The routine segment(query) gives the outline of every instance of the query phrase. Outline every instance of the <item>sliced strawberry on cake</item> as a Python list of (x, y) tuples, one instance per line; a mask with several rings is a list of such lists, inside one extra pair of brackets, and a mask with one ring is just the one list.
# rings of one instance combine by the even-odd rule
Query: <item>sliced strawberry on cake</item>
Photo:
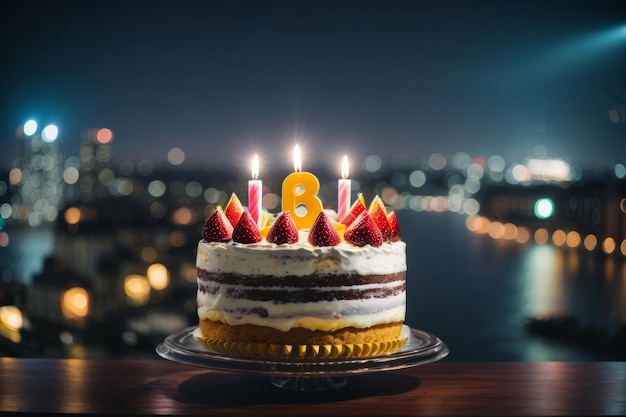
[(233, 227), (235, 227), (239, 221), (244, 211), (244, 209), (239, 199), (233, 192), (227, 204), (224, 212)]
[(208, 242), (223, 242), (231, 240), (233, 232), (233, 227), (219, 206), (207, 220), (203, 228), (202, 234), (202, 238)]
[(367, 210), (364, 197), (362, 193), (359, 193), (356, 200), (352, 205), (349, 211), (341, 222), (343, 224), (348, 227), (356, 218), (363, 211)]
[(376, 225), (380, 230), (385, 241), (389, 239), (391, 229), (387, 217), (387, 213), (384, 204), (382, 200), (379, 196), (376, 196), (370, 205), (368, 212)]
[(262, 238), (260, 231), (256, 222), (252, 218), (249, 212), (247, 210), (243, 212), (239, 221), (235, 227), (232, 233), (232, 238), (234, 242), (242, 243), (247, 244), (260, 242)]
[(390, 227), (390, 234), (388, 240), (392, 242), (398, 241), (401, 240), (401, 235), (398, 218), (397, 219), (396, 213), (392, 211), (387, 215), (387, 219)]
[(375, 247), (381, 246), (384, 240), (381, 232), (368, 212), (364, 210), (346, 230), (344, 236), (345, 240), (350, 243), (360, 247), (364, 246), (368, 244)]
[(297, 228), (290, 214), (290, 211), (285, 211), (280, 213), (272, 225), (267, 236), (267, 241), (278, 245), (285, 244), (292, 244), (297, 242), (299, 237)]
[(308, 240), (313, 246), (335, 246), (339, 244), (341, 240), (332, 222), (322, 210), (316, 219), (310, 230)]

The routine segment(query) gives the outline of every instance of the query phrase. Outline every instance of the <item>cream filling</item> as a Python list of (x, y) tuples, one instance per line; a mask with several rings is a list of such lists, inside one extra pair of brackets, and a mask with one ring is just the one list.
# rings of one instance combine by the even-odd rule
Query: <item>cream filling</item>
[[(301, 327), (313, 330), (333, 331), (345, 327), (367, 328), (377, 324), (403, 322), (406, 314), (406, 295), (404, 291), (396, 295), (383, 298), (372, 298), (352, 300), (305, 302), (276, 304), (271, 301), (258, 301), (227, 298), (225, 294), (226, 290), (225, 286), (221, 286), (215, 294), (204, 293), (199, 290), (197, 296), (199, 318), (223, 322), (230, 325), (251, 324), (270, 327), (283, 331), (296, 327)], [(364, 288), (368, 286), (357, 286), (350, 289)], [(263, 310), (263, 314), (258, 313)]]

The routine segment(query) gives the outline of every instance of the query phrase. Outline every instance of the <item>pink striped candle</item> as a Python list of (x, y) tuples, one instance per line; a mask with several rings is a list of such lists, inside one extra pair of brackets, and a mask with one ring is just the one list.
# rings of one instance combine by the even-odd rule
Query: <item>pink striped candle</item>
[(349, 173), (348, 160), (347, 156), (344, 156), (342, 162), (342, 167), (341, 171), (342, 179), (338, 179), (338, 214), (337, 219), (340, 223), (345, 217), (350, 210), (351, 200), (351, 180), (347, 179)]
[(248, 183), (248, 209), (251, 216), (260, 228), (261, 227), (262, 213), (262, 181), (257, 179), (259, 174), (259, 162), (258, 155), (254, 155), (252, 162), (252, 179)]

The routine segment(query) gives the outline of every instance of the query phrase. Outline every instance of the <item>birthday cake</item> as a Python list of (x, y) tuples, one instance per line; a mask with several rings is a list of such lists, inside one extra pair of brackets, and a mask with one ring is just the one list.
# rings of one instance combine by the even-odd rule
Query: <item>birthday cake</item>
[(362, 193), (339, 222), (335, 211), (308, 208), (308, 216), (315, 216), (312, 224), (302, 227), (301, 219), (291, 210), (283, 210), (274, 216), (264, 211), (258, 223), (234, 193), (225, 208), (218, 207), (205, 223), (197, 250), (197, 307), (199, 326), (194, 335), (197, 341), (217, 352), (272, 357), (311, 357), (316, 358), (379, 355), (399, 349), (406, 340), (406, 335), (401, 334), (406, 311), (406, 244), (401, 240), (397, 218), (394, 212), (388, 213), (379, 197), (374, 198), (368, 208)]

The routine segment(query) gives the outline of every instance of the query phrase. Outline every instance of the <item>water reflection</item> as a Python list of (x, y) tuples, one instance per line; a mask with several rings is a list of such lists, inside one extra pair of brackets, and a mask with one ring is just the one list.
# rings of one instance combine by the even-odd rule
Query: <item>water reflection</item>
[(521, 312), (522, 316), (532, 316), (553, 311), (562, 311), (566, 309), (565, 300), (567, 296), (565, 286), (563, 282), (562, 253), (550, 245), (533, 245), (524, 255), (519, 277), (520, 282)]

